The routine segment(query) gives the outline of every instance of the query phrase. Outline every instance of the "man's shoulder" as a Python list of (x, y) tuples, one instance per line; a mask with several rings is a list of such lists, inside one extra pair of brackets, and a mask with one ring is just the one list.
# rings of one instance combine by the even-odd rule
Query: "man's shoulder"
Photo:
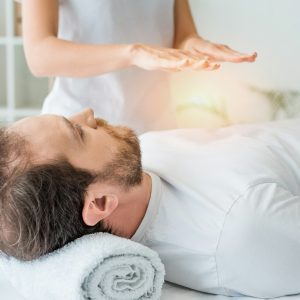
[(200, 142), (216, 136), (216, 134), (222, 129), (215, 129), (195, 128), (181, 128), (183, 129), (178, 129), (159, 131), (151, 131), (143, 134), (139, 136), (140, 141), (143, 142), (161, 141), (166, 142), (170, 140), (192, 140)]

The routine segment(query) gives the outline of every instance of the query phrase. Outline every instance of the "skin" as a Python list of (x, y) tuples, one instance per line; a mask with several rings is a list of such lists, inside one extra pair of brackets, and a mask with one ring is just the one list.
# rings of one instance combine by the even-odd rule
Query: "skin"
[[(113, 153), (120, 147), (120, 143), (99, 124), (94, 116), (93, 110), (87, 109), (82, 112), (68, 119), (69, 124), (65, 118), (54, 115), (45, 115), (26, 118), (19, 121), (13, 124), (10, 129), (25, 137), (29, 144), (31, 163), (36, 164), (46, 163), (63, 155), (73, 166), (94, 172), (101, 172), (106, 164), (112, 161), (114, 157)], [(147, 174), (143, 172), (141, 184), (127, 189), (116, 185), (103, 182), (95, 182), (88, 186), (82, 213), (83, 220), (87, 225), (92, 226), (103, 220), (112, 227), (114, 234), (124, 237), (129, 238), (134, 234), (141, 222), (145, 214), (150, 199), (151, 191), (151, 177)], [(120, 134), (131, 129), (116, 127), (112, 126), (113, 130)]]
[[(214, 43), (205, 39), (198, 35), (197, 31), (188, 2), (188, 0), (175, 0), (175, 32), (174, 47), (180, 49), (187, 51), (194, 55), (202, 56), (208, 59), (211, 63), (216, 62), (231, 62), (236, 63), (249, 62), (253, 62), (256, 60), (257, 54), (256, 52), (249, 54), (242, 53), (232, 49), (229, 46), (217, 43)], [(221, 66), (218, 63), (217, 66)]]
[(55, 77), (59, 76), (74, 77), (89, 77), (130, 67), (137, 67), (147, 70), (158, 70), (170, 72), (176, 72), (186, 70), (217, 70), (220, 66), (219, 62), (253, 62), (256, 58), (256, 53), (250, 54), (243, 54), (231, 49), (225, 45), (216, 44), (204, 39), (198, 35), (187, 0), (176, 0), (174, 9), (175, 33), (173, 48), (163, 48), (152, 45), (138, 44), (116, 45), (100, 45), (84, 44), (58, 39), (59, 7), (59, 0), (25, 0), (23, 4), (23, 25), (25, 53), (30, 70), (37, 77)]

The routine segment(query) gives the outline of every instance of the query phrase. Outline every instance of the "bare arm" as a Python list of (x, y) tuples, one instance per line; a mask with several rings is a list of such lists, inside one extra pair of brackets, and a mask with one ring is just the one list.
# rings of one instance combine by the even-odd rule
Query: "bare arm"
[(187, 38), (194, 35), (197, 35), (197, 31), (191, 12), (189, 4), (187, 0), (175, 0), (174, 14), (175, 20), (175, 31), (174, 48), (178, 48), (183, 41)]
[[(209, 64), (199, 55), (192, 55), (187, 51), (156, 47), (140, 44), (118, 45), (93, 45), (76, 43), (57, 38), (58, 30), (58, 17), (59, 5), (58, 0), (27, 0), (23, 2), (23, 24), (25, 52), (28, 64), (31, 71), (34, 75), (39, 77), (48, 76), (85, 77), (94, 76), (132, 66), (136, 66), (148, 70), (161, 70), (171, 72), (175, 72), (193, 67), (206, 68)], [(88, 2), (82, 4), (88, 6)]]
[(23, 19), (24, 41), (25, 51), (29, 67), (34, 75), (39, 76), (63, 76), (78, 77), (91, 76), (124, 68), (130, 66), (130, 61), (129, 57), (130, 45), (110, 45), (105, 46), (99, 45), (88, 45), (71, 42), (63, 40), (57, 38), (58, 28), (58, 0), (27, 0), (23, 2)]
[(211, 64), (212, 70), (219, 68), (220, 64), (213, 64), (213, 62), (234, 62), (238, 63), (245, 62), (251, 62), (255, 61), (257, 55), (256, 52), (249, 54), (244, 54), (232, 49), (226, 45), (211, 42), (208, 40), (204, 39), (197, 34), (197, 30), (192, 16), (188, 0), (175, 0), (175, 6), (174, 10), (175, 18), (175, 31), (174, 48), (187, 50), (194, 54), (202, 55), (204, 57), (208, 57)]

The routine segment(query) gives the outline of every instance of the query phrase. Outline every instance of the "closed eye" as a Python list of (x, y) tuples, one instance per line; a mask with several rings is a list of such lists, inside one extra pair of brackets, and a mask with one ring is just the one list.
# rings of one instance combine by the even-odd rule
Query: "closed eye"
[(79, 134), (82, 140), (84, 141), (86, 136), (86, 135), (84, 131), (84, 130), (80, 124), (74, 124), (74, 126)]

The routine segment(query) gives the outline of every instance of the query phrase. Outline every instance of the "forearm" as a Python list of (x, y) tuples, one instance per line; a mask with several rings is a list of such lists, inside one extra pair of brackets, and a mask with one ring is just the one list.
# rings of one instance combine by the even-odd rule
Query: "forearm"
[[(196, 58), (185, 51), (140, 44), (122, 45), (109, 45), (81, 44), (76, 42), (63, 40), (58, 38), (59, 16), (59, 0), (27, 0), (23, 2), (23, 22), (24, 46), (27, 62), (31, 71), (35, 76), (42, 77), (88, 77), (100, 75), (104, 73), (111, 72), (129, 67), (134, 66), (147, 70), (159, 70), (173, 72), (194, 67), (196, 63), (198, 68), (207, 62), (199, 62)], [(190, 33), (193, 27), (193, 23), (189, 9), (188, 3), (184, 0), (176, 1), (175, 13), (178, 40)], [(186, 20), (190, 16), (190, 20)]]
[(197, 34), (197, 30), (194, 22), (188, 1), (189, 0), (175, 0), (174, 14), (175, 24), (174, 48), (178, 48), (182, 41), (189, 36)]
[(131, 47), (126, 45), (100, 45), (84, 44), (63, 40), (58, 38), (59, 13), (59, 0), (27, 0), (23, 2), (22, 12), (23, 18), (24, 46), (27, 60), (30, 69), (34, 75), (39, 76), (52, 77), (56, 76), (77, 77), (85, 77), (94, 76), (124, 68), (130, 66), (130, 51)]
[(105, 73), (125, 68), (131, 66), (131, 54), (133, 46), (129, 45), (90, 45), (71, 42), (59, 39), (55, 37), (49, 37), (30, 45), (30, 51), (26, 51), (27, 61), (32, 72), (35, 76), (42, 77), (52, 77), (56, 76), (75, 77), (85, 77), (96, 76)]

